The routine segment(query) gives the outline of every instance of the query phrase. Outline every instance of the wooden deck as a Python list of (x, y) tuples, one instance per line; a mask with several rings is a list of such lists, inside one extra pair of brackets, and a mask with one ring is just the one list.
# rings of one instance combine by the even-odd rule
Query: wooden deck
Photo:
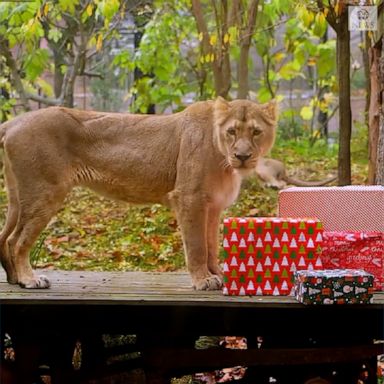
[[(151, 305), (190, 306), (249, 307), (261, 306), (266, 307), (281, 307), (299, 308), (304, 307), (292, 297), (286, 296), (224, 296), (221, 291), (196, 291), (192, 289), (190, 278), (187, 272), (98, 272), (41, 270), (37, 273), (46, 275), (52, 283), (51, 289), (35, 290), (27, 290), (7, 283), (4, 272), (0, 271), (0, 304), (53, 304), (58, 305), (62, 304), (133, 305)], [(374, 296), (373, 306), (384, 306), (384, 292), (377, 292)]]
[[(13, 370), (17, 376), (17, 383), (30, 384), (33, 370), (33, 364), (37, 364), (41, 351), (50, 350), (51, 365), (56, 373), (54, 384), (83, 382), (84, 377), (100, 377), (111, 370), (111, 366), (105, 365), (100, 357), (104, 352), (96, 340), (102, 334), (137, 334), (140, 365), (145, 370), (146, 384), (168, 383), (171, 376), (210, 369), (244, 364), (257, 370), (257, 379), (264, 377), (267, 383), (272, 368), (275, 377), (280, 377), (279, 383), (304, 383), (306, 378), (335, 371), (341, 372), (339, 383), (355, 382), (356, 368), (363, 364), (373, 367), (370, 384), (376, 384), (374, 369), (376, 355), (384, 352), (383, 344), (375, 344), (374, 340), (384, 340), (384, 293), (375, 293), (373, 305), (338, 305), (306, 306), (297, 302), (293, 297), (275, 296), (234, 297), (224, 296), (220, 291), (202, 292), (193, 290), (188, 273), (105, 272), (57, 271), (38, 271), (48, 276), (52, 284), (51, 289), (39, 290), (28, 290), (6, 283), (5, 274), (0, 272), (0, 330), (11, 334), (16, 346), (17, 360)], [(202, 335), (238, 335), (248, 338), (248, 351), (236, 351), (217, 349), (213, 352), (193, 349), (196, 339)], [(75, 340), (82, 340), (84, 362), (80, 372), (74, 372), (71, 362)], [(257, 336), (263, 336), (263, 349), (258, 349)], [(120, 367), (126, 370), (132, 367), (130, 362)], [(300, 370), (300, 382), (296, 366), (306, 366)], [(0, 381), (6, 383), (2, 377), (0, 369)]]
[(265, 297), (234, 297), (224, 296), (221, 291), (195, 291), (192, 287), (189, 275), (185, 272), (173, 272), (169, 273), (155, 272), (106, 272), (54, 271), (39, 271), (39, 273), (45, 274), (50, 280), (52, 284), (51, 288), (46, 290), (28, 290), (7, 284), (4, 273), (0, 273), (0, 302), (4, 303), (27, 304), (36, 303), (75, 304), (136, 305), (160, 305), (164, 304), (175, 306), (182, 305), (223, 306), (237, 306), (241, 304), (247, 306), (251, 306), (258, 303), (269, 304), (281, 303), (295, 305), (296, 301), (291, 297), (280, 298), (271, 296)]

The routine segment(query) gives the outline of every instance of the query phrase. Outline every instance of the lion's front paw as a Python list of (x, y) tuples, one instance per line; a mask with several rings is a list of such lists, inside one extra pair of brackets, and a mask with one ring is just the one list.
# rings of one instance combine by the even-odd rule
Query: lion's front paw
[(199, 290), (218, 290), (222, 288), (222, 281), (220, 277), (216, 275), (212, 275), (206, 278), (194, 279), (193, 284), (194, 289)]
[(43, 289), (48, 288), (52, 285), (51, 284), (49, 280), (46, 276), (42, 275), (40, 275), (40, 276), (19, 281), (19, 285), (23, 288), (32, 289)]

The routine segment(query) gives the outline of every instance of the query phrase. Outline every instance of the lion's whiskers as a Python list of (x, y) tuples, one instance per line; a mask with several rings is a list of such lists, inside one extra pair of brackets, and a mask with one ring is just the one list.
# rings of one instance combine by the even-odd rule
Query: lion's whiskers
[(221, 161), (220, 166), (221, 167), (225, 170), (229, 170), (231, 167), (231, 166), (227, 159), (225, 158)]

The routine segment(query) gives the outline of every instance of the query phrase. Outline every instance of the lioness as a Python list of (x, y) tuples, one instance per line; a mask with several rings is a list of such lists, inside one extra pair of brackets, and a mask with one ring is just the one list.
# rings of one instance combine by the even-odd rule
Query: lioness
[(197, 102), (181, 112), (170, 115), (144, 115), (92, 112), (56, 107), (30, 112), (2, 125), (0, 131), (4, 149), (4, 173), (9, 202), (6, 223), (0, 235), (1, 262), (6, 271), (8, 282), (27, 288), (47, 288), (51, 284), (44, 275), (36, 277), (32, 270), (28, 256), (31, 247), (41, 232), (61, 206), (65, 197), (75, 185), (85, 186), (107, 196), (133, 203), (162, 203), (174, 209), (181, 230), (187, 266), (195, 289), (202, 290), (220, 289), (222, 275), (218, 263), (218, 233), (220, 212), (235, 200), (238, 194), (242, 177), (254, 169), (259, 157), (265, 155), (274, 143), (276, 120), (276, 107), (273, 102), (261, 105), (245, 100), (226, 101), (219, 98), (215, 101)]
[(284, 163), (275, 159), (269, 158), (260, 158), (257, 163), (255, 170), (256, 175), (260, 178), (261, 184), (265, 187), (269, 187), (275, 189), (283, 189), (289, 184), (297, 186), (307, 187), (314, 186), (322, 186), (330, 183), (337, 180), (337, 176), (332, 177), (325, 179), (317, 181), (306, 181), (295, 178), (288, 175)]

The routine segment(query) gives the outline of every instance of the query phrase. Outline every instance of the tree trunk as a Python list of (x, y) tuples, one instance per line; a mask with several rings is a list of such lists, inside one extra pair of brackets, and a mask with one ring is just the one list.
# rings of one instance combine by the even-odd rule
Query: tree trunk
[(240, 99), (246, 99), (248, 95), (249, 90), (248, 77), (248, 61), (250, 45), (246, 44), (242, 44), (241, 46), (239, 63), (238, 68), (238, 89), (237, 98)]
[(228, 29), (228, 11), (227, 2), (223, 0), (219, 2), (221, 8), (221, 17), (217, 16), (215, 20), (218, 32), (220, 31), (218, 38), (219, 43), (215, 51), (210, 44), (210, 38), (207, 24), (204, 18), (201, 1), (199, 0), (192, 0), (192, 13), (196, 22), (198, 32), (202, 34), (202, 39), (200, 47), (202, 58), (213, 54), (215, 55), (214, 59), (211, 63), (216, 96), (220, 96), (227, 98), (231, 85), (231, 72), (229, 56), (229, 50), (228, 43), (224, 43), (223, 38)]
[(247, 98), (249, 91), (248, 65), (249, 53), (253, 33), (254, 33), (257, 15), (258, 6), (259, 0), (252, 0), (250, 3), (247, 14), (248, 16), (247, 25), (245, 26), (243, 35), (240, 38), (240, 56), (238, 68), (238, 92), (237, 96), (239, 99), (243, 99)]
[(62, 106), (69, 108), (74, 108), (74, 92), (76, 79), (77, 75), (78, 65), (78, 58), (76, 57), (71, 65), (69, 65), (66, 73), (63, 80), (63, 84), (62, 88), (61, 93)]
[(64, 77), (62, 86), (61, 95), (62, 105), (69, 108), (74, 108), (74, 97), (76, 80), (80, 72), (81, 66), (84, 61), (86, 53), (86, 39), (82, 39), (77, 50), (75, 52), (74, 57), (68, 65), (68, 69)]
[(380, 108), (379, 97), (379, 64), (380, 52), (377, 46), (369, 48), (370, 73), (371, 93), (370, 97), (368, 127), (369, 144), (368, 145), (368, 157), (369, 161), (368, 168), (368, 184), (375, 184), (378, 148), (379, 128), (379, 121), (380, 117), (379, 112)]
[(339, 185), (346, 185), (351, 184), (351, 155), (350, 151), (351, 131), (351, 115), (350, 92), (350, 34), (348, 28), (348, 13), (344, 12), (340, 17), (340, 24), (337, 33), (337, 64), (338, 74), (339, 96), (339, 104), (340, 108), (339, 113), (339, 142), (338, 165), (338, 181)]
[(364, 108), (365, 114), (365, 121), (368, 127), (369, 125), (369, 112), (371, 96), (371, 88), (370, 65), (370, 40), (367, 30), (363, 35), (362, 44), (363, 42), (362, 54), (364, 71), (366, 83), (366, 91), (365, 110)]
[(379, 87), (380, 85), (379, 94), (379, 98), (380, 106), (379, 113), (380, 117), (379, 126), (379, 135), (377, 150), (376, 176), (376, 184), (384, 185), (384, 33), (381, 40), (381, 46), (380, 48), (381, 52), (381, 56), (379, 62)]
[[(319, 130), (326, 140), (328, 142), (329, 133), (328, 130), (328, 123), (329, 119), (327, 110), (325, 112), (320, 109), (319, 111), (317, 121), (318, 119)], [(327, 85), (323, 87), (322, 87), (320, 91), (320, 101), (324, 101), (324, 94), (328, 92), (329, 92), (329, 86)], [(321, 43), (326, 43), (328, 40), (328, 28), (321, 39)]]
[[(220, 87), (217, 88), (218, 91), (217, 96), (227, 97), (229, 92), (231, 88), (231, 63), (229, 57), (229, 48), (228, 43), (224, 43), (223, 38), (228, 32), (228, 4), (227, 0), (221, 0), (221, 17), (217, 19), (216, 23), (218, 23), (219, 37), (220, 39), (218, 47), (218, 53), (219, 57), (217, 61), (218, 68), (217, 72), (219, 76)], [(213, 65), (216, 65), (216, 60), (214, 60)]]
[(380, 119), (379, 136), (377, 152), (377, 168), (375, 184), (382, 185), (384, 186), (384, 117), (383, 108), (384, 106), (382, 106), (382, 110), (380, 114)]
[(54, 62), (54, 93), (56, 98), (60, 97), (64, 79), (64, 75), (63, 75), (61, 67), (64, 63), (64, 61), (63, 57), (61, 53), (57, 52), (57, 50), (53, 48), (53, 45), (51, 45), (51, 48), (53, 52)]

